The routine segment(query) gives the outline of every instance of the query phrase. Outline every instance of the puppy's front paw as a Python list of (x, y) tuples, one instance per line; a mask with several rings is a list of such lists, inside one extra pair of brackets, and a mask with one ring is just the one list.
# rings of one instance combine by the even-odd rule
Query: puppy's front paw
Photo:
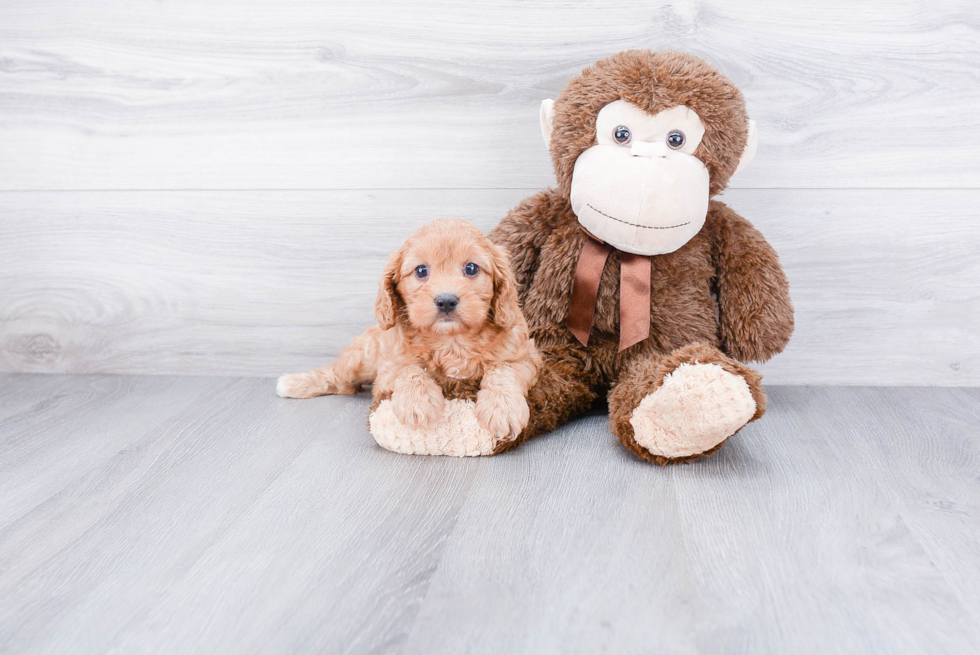
[(529, 409), (526, 399), (523, 395), (506, 393), (498, 390), (488, 389), (483, 389), (478, 392), (475, 411), (479, 425), (499, 439), (511, 440), (517, 437), (527, 424), (529, 420)]
[(295, 398), (300, 399), (311, 398), (322, 393), (310, 373), (295, 373), (281, 375), (277, 382), (276, 391), (277, 395), (284, 398)]
[(439, 387), (432, 380), (428, 380), (423, 383), (417, 383), (400, 387), (393, 392), (391, 398), (393, 414), (404, 425), (411, 428), (426, 428), (434, 424), (442, 418), (444, 412), (445, 400)]

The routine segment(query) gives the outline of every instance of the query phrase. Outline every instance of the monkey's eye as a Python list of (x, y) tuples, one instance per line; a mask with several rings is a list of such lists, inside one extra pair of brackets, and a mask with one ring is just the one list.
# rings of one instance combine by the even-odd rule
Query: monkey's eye
[(613, 134), (614, 140), (621, 145), (625, 145), (630, 143), (632, 137), (630, 129), (623, 125), (619, 125), (614, 129)]
[(669, 148), (676, 150), (682, 148), (686, 141), (686, 138), (683, 132), (679, 130), (673, 130), (666, 136), (666, 142)]
[(475, 277), (480, 271), (479, 266), (471, 262), (466, 264), (463, 268), (464, 275), (467, 277)]
[(415, 274), (418, 279), (423, 279), (427, 278), (429, 273), (428, 269), (426, 265), (420, 265), (415, 268)]

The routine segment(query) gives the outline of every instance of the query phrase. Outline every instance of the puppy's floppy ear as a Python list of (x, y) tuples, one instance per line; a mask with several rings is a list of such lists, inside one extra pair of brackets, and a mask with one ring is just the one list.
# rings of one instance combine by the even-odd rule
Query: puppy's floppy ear
[(403, 258), (403, 247), (390, 254), (387, 260), (380, 280), (379, 289), (375, 305), (375, 316), (377, 324), (384, 330), (394, 327), (402, 302), (396, 287)]
[(522, 318), (517, 289), (516, 280), (510, 265), (509, 257), (504, 249), (488, 241), (487, 241), (493, 265), (494, 289), (493, 297), (491, 301), (490, 316), (492, 322), (504, 329), (512, 329)]

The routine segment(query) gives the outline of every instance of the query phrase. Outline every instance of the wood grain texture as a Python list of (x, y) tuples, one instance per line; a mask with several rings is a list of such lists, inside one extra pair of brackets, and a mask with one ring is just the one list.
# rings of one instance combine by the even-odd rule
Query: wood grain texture
[(540, 188), (553, 179), (537, 123), (539, 101), (557, 93), (571, 76), (598, 59), (626, 48), (682, 49), (709, 58), (742, 89), (762, 137), (755, 163), (732, 182), (747, 188), (931, 187), (976, 189), (980, 183), (980, 125), (973, 119), (980, 100), (980, 10), (973, 0), (772, 3), (767, 0), (698, 0), (587, 2), (484, 0), (463, 3), (372, 0), (354, 3), (301, 1), (209, 2), (7, 0), (0, 11), (0, 189), (187, 189)]
[(271, 380), (192, 377), (0, 375), (0, 409), (12, 400), (30, 405), (0, 419), (0, 647), (4, 654), (133, 652), (152, 653), (614, 653), (974, 653), (980, 646), (980, 581), (976, 569), (980, 523), (980, 389), (773, 387), (767, 416), (746, 428), (717, 455), (692, 465), (658, 468), (636, 460), (610, 435), (604, 415), (593, 414), (502, 457), (473, 460), (403, 456), (378, 449), (365, 430), (366, 395), (292, 402), (274, 397)]
[[(437, 216), (456, 215), (489, 230), (527, 191), (426, 191), (268, 192), (78, 192), (0, 193), (0, 364), (0, 370), (36, 372), (272, 375), (322, 365), (373, 321), (373, 302), (383, 260), (416, 227)], [(781, 254), (797, 310), (797, 330), (787, 351), (762, 368), (769, 381), (778, 383), (980, 385), (980, 224), (978, 191), (804, 190), (732, 190), (723, 199), (757, 225)]]

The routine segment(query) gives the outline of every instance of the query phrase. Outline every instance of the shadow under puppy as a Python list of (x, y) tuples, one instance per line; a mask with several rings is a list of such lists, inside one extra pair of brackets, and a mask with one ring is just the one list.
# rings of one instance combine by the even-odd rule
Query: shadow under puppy
[(278, 379), (277, 392), (281, 397), (304, 398), (330, 394), (352, 394), (372, 382), (371, 432), (380, 445), (392, 450), (414, 454), (491, 455), (501, 443), (516, 438), (529, 421), (527, 391), (534, 382), (541, 362), (518, 303), (517, 288), (506, 252), (489, 241), (476, 227), (462, 220), (446, 218), (430, 222), (418, 230), (386, 262), (375, 307), (376, 325), (354, 339), (333, 365), (307, 372), (284, 375)]

